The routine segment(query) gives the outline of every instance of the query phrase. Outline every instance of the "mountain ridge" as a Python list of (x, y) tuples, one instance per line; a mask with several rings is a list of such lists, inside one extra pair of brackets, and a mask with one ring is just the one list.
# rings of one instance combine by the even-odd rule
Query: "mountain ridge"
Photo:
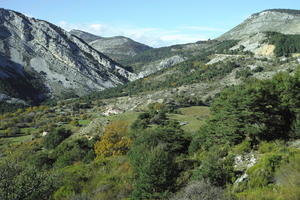
[[(67, 92), (71, 92), (80, 96), (96, 90), (102, 90), (109, 87), (113, 87), (119, 84), (123, 84), (132, 79), (135, 75), (125, 70), (122, 66), (105, 55), (99, 52), (78, 38), (70, 34), (61, 28), (43, 20), (39, 20), (28, 17), (18, 12), (4, 9), (0, 9), (0, 24), (1, 28), (0, 37), (0, 54), (7, 59), (0, 68), (2, 76), (1, 82), (4, 87), (8, 87), (4, 79), (3, 74), (7, 74), (7, 68), (17, 69), (17, 65), (21, 66), (21, 70), (27, 73), (29, 72), (35, 77), (40, 79), (47, 91), (44, 95), (49, 96), (60, 96)], [(6, 96), (10, 93), (6, 91)], [(15, 63), (10, 65), (11, 62)]]
[(78, 30), (71, 30), (70, 33), (82, 39), (86, 42), (91, 46), (100, 52), (110, 57), (119, 62), (122, 62), (122, 60), (127, 59), (138, 54), (147, 50), (151, 49), (153, 48), (149, 46), (135, 41), (130, 38), (123, 36), (103, 37), (92, 34), (84, 31)]

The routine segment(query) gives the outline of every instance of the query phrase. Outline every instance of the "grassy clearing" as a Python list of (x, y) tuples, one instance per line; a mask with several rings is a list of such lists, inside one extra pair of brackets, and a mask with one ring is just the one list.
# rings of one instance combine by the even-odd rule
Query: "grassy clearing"
[(182, 126), (183, 129), (188, 132), (194, 132), (198, 130), (203, 124), (206, 119), (210, 116), (210, 112), (209, 107), (203, 106), (194, 106), (190, 107), (184, 108), (179, 109), (180, 113), (181, 114), (170, 114), (167, 116), (171, 119), (178, 120), (178, 121), (183, 123), (187, 123), (186, 125)]
[(80, 120), (78, 121), (79, 125), (84, 126), (88, 125), (91, 121), (92, 120)]
[(2, 151), (6, 150), (8, 146), (16, 144), (19, 144), (24, 142), (28, 142), (32, 140), (32, 135), (19, 135), (21, 136), (9, 137), (4, 137), (0, 138), (0, 151)]
[(20, 129), (20, 133), (23, 134), (29, 135), (30, 134), (36, 130), (36, 128), (30, 128), (32, 127), (28, 128), (22, 128)]
[(23, 135), (19, 136), (11, 137), (2, 138), (2, 140), (9, 144), (18, 143), (31, 141), (32, 140), (32, 136), (30, 135)]
[(130, 112), (126, 112), (121, 114), (108, 116), (107, 119), (111, 121), (122, 120), (126, 121), (129, 125), (130, 126), (137, 118), (139, 114), (139, 112), (138, 112), (128, 111)]

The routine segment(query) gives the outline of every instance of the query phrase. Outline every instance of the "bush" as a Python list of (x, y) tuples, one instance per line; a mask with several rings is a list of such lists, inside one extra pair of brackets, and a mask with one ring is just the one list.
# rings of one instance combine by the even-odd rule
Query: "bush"
[(144, 130), (144, 132), (136, 135), (138, 136), (134, 142), (129, 152), (129, 156), (132, 167), (135, 174), (135, 185), (133, 193), (133, 198), (138, 199), (156, 199), (166, 197), (168, 193), (174, 191), (174, 187), (175, 181), (179, 174), (179, 169), (177, 164), (175, 161), (176, 157), (183, 153), (186, 153), (189, 144), (189, 140), (182, 136), (182, 131), (177, 131), (176, 129), (168, 128), (162, 129), (158, 128), (154, 129)]
[(234, 176), (234, 169), (233, 167), (234, 163), (234, 159), (233, 155), (228, 155), (227, 150), (227, 148), (220, 147), (216, 146), (215, 146), (210, 149), (210, 151), (205, 153), (200, 161), (200, 166), (195, 170), (193, 178), (196, 180), (207, 180), (212, 184), (216, 186), (220, 186), (223, 187), (228, 183), (232, 183), (232, 179)]
[(131, 144), (131, 139), (126, 136), (128, 128), (128, 124), (124, 121), (116, 121), (105, 127), (105, 129), (104, 134), (98, 142), (97, 141), (94, 148), (98, 159), (111, 156), (120, 155), (126, 154), (129, 149), (129, 147)]
[(215, 144), (238, 144), (247, 139), (252, 146), (257, 144), (261, 141), (286, 140), (297, 137), (298, 131), (298, 121), (297, 117), (300, 106), (300, 72), (298, 71), (294, 76), (284, 73), (277, 74), (270, 80), (249, 80), (246, 84), (225, 89), (215, 100), (212, 106), (212, 116), (204, 126), (202, 126), (199, 132), (193, 139), (191, 151), (195, 151), (200, 148), (207, 149)]
[(83, 139), (78, 139), (71, 141), (65, 142), (56, 147), (54, 151), (51, 155), (53, 160), (55, 160), (54, 166), (60, 168), (73, 164), (73, 163), (82, 161), (86, 163), (93, 161), (95, 157), (95, 152), (94, 154), (93, 147), (95, 142), (93, 140), (89, 141), (85, 138), (81, 138)]
[(65, 139), (71, 135), (71, 131), (64, 128), (56, 128), (55, 130), (51, 132), (47, 135), (44, 138), (44, 146), (48, 149), (52, 149), (56, 147), (58, 145)]
[[(159, 145), (147, 151), (141, 148), (136, 152), (137, 148), (136, 150), (131, 152), (130, 156), (132, 163), (134, 169), (137, 176), (135, 182), (135, 188), (132, 195), (134, 199), (156, 199), (160, 198), (165, 197), (171, 192), (175, 182), (177, 175), (177, 167), (175, 163), (174, 156), (169, 152), (167, 150), (166, 146)], [(144, 154), (143, 156), (140, 154)]]
[(208, 182), (204, 181), (200, 181), (196, 182), (193, 182), (189, 184), (175, 197), (170, 200), (225, 200), (225, 197), (224, 192), (222, 188), (216, 187), (212, 185)]
[(38, 152), (31, 157), (30, 159), (30, 163), (39, 170), (49, 169), (51, 168), (53, 163), (54, 163), (54, 160), (49, 157), (48, 154), (49, 153), (44, 152), (40, 151), (42, 152)]
[(43, 200), (48, 200), (56, 188), (59, 184), (53, 175), (45, 172), (41, 172), (37, 169), (33, 168), (25, 168), (21, 166), (16, 162), (12, 162), (4, 161), (5, 162), (0, 164), (0, 199), (7, 200), (17, 200), (15, 199), (30, 200), (36, 199)]

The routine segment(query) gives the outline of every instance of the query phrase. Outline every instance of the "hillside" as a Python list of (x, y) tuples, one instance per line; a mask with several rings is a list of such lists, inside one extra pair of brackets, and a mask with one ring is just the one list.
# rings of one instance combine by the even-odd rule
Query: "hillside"
[(220, 40), (237, 39), (239, 40), (244, 38), (258, 33), (269, 32), (277, 32), (285, 34), (300, 34), (300, 18), (299, 11), (295, 10), (272, 9), (270, 10), (266, 10), (252, 15), (243, 22), (218, 38)]
[(104, 55), (92, 48), (80, 39), (71, 35), (60, 28), (48, 22), (27, 17), (24, 15), (10, 10), (0, 9), (0, 24), (1, 28), (0, 41), (0, 48), (1, 58), (0, 69), (1, 83), (0, 92), (12, 97), (19, 98), (31, 102), (37, 102), (48, 97), (61, 97), (71, 95), (76, 95), (80, 96), (114, 86), (125, 83), (132, 79), (133, 74), (127, 71), (120, 65)]
[(123, 36), (109, 37), (100, 37), (83, 31), (77, 30), (71, 30), (70, 33), (82, 39), (88, 43), (91, 46), (100, 52), (104, 54), (121, 63), (122, 63), (122, 60), (130, 58), (138, 54), (147, 50), (151, 49), (152, 48), (144, 44), (142, 44), (131, 39)]

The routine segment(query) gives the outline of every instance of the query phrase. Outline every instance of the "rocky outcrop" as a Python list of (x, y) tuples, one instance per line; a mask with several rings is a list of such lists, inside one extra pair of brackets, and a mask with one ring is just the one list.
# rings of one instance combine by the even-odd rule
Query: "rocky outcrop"
[(86, 42), (88, 43), (94, 41), (98, 39), (101, 39), (102, 37), (94, 35), (90, 33), (79, 30), (76, 30), (74, 29), (69, 32), (69, 33), (76, 36), (80, 38)]
[(295, 10), (272, 9), (274, 10), (268, 10), (257, 13), (252, 15), (242, 23), (226, 33), (217, 39), (220, 40), (231, 40), (244, 39), (244, 38), (258, 33), (265, 32), (277, 32), (285, 34), (300, 34), (300, 11)]
[(14, 78), (17, 71), (18, 77), (24, 77), (35, 88), (36, 81), (31, 80), (39, 80), (39, 83), (43, 84), (43, 89), (35, 96), (62, 96), (70, 92), (80, 96), (87, 94), (91, 92), (111, 87), (128, 82), (130, 80), (135, 78), (135, 75), (126, 70), (119, 64), (115, 62), (108, 57), (91, 47), (81, 39), (48, 22), (28, 17), (20, 13), (4, 9), (0, 9), (0, 56), (6, 60), (0, 62), (0, 72), (1, 84), (6, 84), (5, 80)]
[(148, 64), (143, 66), (140, 73), (138, 73), (138, 78), (141, 78), (149, 75), (163, 69), (171, 67), (175, 65), (184, 61), (185, 61), (185, 58), (181, 57), (183, 56), (176, 55), (174, 56), (160, 60)]
[(232, 50), (240, 48), (241, 46), (244, 47), (243, 51), (249, 51), (253, 53), (257, 56), (265, 56), (269, 57), (274, 56), (274, 46), (270, 46), (267, 42), (266, 32), (277, 32), (285, 34), (300, 34), (300, 11), (298, 10), (274, 9), (266, 10), (252, 15), (243, 22), (234, 28), (222, 35), (216, 40), (239, 40), (238, 44), (232, 48)]

